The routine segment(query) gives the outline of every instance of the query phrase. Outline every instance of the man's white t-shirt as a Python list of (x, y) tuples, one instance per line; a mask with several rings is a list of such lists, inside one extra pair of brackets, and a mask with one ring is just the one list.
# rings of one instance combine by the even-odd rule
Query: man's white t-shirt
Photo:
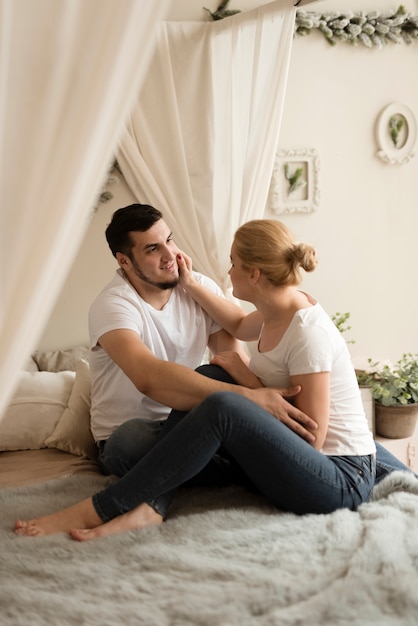
[[(90, 353), (90, 367), (92, 387), (91, 426), (93, 436), (96, 441), (107, 439), (117, 426), (132, 418), (141, 418), (151, 420), (165, 420), (171, 409), (152, 400), (140, 392), (116, 364), (98, 344), (99, 337), (109, 331), (119, 329), (129, 329), (136, 332), (157, 358), (181, 364), (194, 369), (201, 364), (210, 335), (221, 329), (187, 293), (180, 285), (172, 290), (169, 301), (162, 310), (157, 310), (143, 300), (132, 286), (123, 276), (121, 270), (117, 270), (115, 277), (102, 291), (91, 305), (89, 313)], [(194, 271), (196, 279), (217, 294), (222, 295), (220, 288), (209, 278)]]
[(265, 386), (284, 388), (289, 387), (289, 376), (330, 371), (330, 392), (329, 425), (322, 452), (328, 455), (367, 455), (375, 452), (375, 445), (366, 418), (356, 377), (347, 346), (340, 332), (327, 314), (317, 302), (311, 307), (297, 311), (278, 345), (271, 351), (261, 353), (256, 351), (250, 360), (250, 369), (258, 376)]

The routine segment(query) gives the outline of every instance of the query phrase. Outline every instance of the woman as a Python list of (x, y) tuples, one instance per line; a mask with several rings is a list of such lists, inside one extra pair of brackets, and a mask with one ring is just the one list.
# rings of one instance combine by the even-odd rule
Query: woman
[(253, 304), (257, 310), (247, 315), (237, 306), (211, 294), (193, 279), (190, 260), (182, 254), (178, 258), (182, 286), (230, 333), (243, 341), (258, 340), (257, 348), (248, 367), (233, 355), (225, 354), (214, 359), (239, 383), (252, 387), (262, 385), (279, 387), (302, 386), (295, 402), (297, 406), (316, 421), (315, 442), (311, 445), (250, 400), (230, 392), (214, 393), (184, 416), (174, 411), (170, 419), (175, 425), (138, 464), (116, 483), (78, 504), (55, 514), (27, 522), (17, 521), (15, 528), (17, 533), (31, 536), (68, 530), (74, 539), (84, 540), (163, 522), (165, 512), (159, 505), (166, 495), (198, 474), (218, 452), (231, 460), (237, 476), (267, 497), (280, 509), (298, 514), (332, 512), (339, 508), (355, 509), (369, 498), (375, 479), (375, 446), (366, 420), (354, 371), (345, 342), (330, 318), (310, 295), (300, 290), (301, 270), (313, 271), (317, 264), (315, 251), (310, 245), (297, 243), (283, 224), (274, 220), (254, 220), (238, 228), (232, 245), (230, 274), (234, 295)]

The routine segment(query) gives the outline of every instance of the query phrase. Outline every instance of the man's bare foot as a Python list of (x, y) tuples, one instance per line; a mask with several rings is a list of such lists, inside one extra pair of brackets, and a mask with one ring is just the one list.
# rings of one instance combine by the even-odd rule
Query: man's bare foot
[(95, 527), (74, 528), (70, 530), (70, 534), (73, 539), (80, 541), (84, 541), (137, 529), (160, 524), (163, 522), (163, 517), (153, 509), (150, 505), (143, 503), (134, 509), (111, 520)]
[(21, 535), (35, 537), (47, 535), (62, 532), (69, 532), (71, 528), (93, 528), (104, 523), (96, 512), (91, 497), (79, 503), (52, 514), (27, 521), (19, 520), (15, 521), (15, 533)]

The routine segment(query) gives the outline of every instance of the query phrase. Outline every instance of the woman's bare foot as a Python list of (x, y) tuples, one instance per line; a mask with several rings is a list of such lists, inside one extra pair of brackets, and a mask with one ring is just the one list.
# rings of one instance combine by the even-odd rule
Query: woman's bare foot
[(104, 523), (97, 514), (93, 505), (92, 499), (89, 498), (79, 503), (52, 514), (27, 521), (19, 520), (15, 521), (15, 533), (21, 535), (35, 537), (47, 535), (62, 532), (68, 532), (74, 527), (86, 529), (95, 527)]
[(150, 505), (143, 503), (134, 509), (111, 520), (95, 527), (90, 527), (74, 528), (70, 530), (70, 534), (73, 539), (80, 541), (84, 541), (128, 531), (155, 525), (160, 525), (163, 521), (163, 517), (153, 509)]

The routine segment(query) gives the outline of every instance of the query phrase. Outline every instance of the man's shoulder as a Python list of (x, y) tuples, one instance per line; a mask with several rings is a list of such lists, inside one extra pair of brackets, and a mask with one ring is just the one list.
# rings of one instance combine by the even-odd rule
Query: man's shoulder
[(222, 291), (221, 289), (214, 280), (203, 274), (199, 272), (197, 272), (193, 270), (193, 274), (194, 276), (196, 281), (210, 289), (215, 292), (221, 295), (222, 295)]
[(104, 303), (121, 302), (131, 302), (135, 297), (135, 293), (132, 288), (117, 271), (112, 279), (98, 294), (90, 305), (90, 311), (99, 308), (103, 307)]

